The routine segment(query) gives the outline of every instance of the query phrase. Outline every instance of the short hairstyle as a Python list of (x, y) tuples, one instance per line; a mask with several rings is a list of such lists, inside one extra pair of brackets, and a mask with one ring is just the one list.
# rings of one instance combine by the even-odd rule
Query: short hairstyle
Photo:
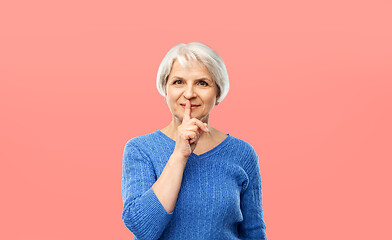
[(224, 63), (221, 57), (213, 50), (209, 47), (202, 43), (198, 42), (191, 42), (187, 44), (181, 43), (175, 46), (169, 50), (163, 59), (159, 67), (157, 75), (156, 85), (159, 92), (162, 96), (166, 97), (166, 86), (169, 75), (173, 64), (176, 59), (183, 67), (187, 66), (189, 60), (192, 59), (199, 63), (200, 62), (204, 64), (208, 70), (214, 82), (218, 88), (218, 97), (217, 103), (220, 103), (226, 96), (229, 90), (229, 80), (227, 71)]

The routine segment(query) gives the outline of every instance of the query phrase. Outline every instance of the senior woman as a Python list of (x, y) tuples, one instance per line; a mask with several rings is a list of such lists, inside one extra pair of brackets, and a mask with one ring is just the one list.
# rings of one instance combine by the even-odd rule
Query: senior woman
[(132, 138), (125, 145), (123, 156), (122, 188), (123, 206), (122, 218), (125, 225), (134, 235), (134, 239), (187, 239), (266, 239), (266, 226), (263, 218), (261, 181), (258, 156), (253, 147), (245, 141), (223, 132), (209, 125), (209, 116), (212, 109), (224, 99), (229, 89), (228, 75), (222, 59), (217, 53), (207, 46), (197, 41), (186, 44), (179, 44), (170, 49), (159, 66), (157, 77), (157, 87), (160, 94), (165, 98), (172, 115), (172, 121), (164, 128), (151, 133)]

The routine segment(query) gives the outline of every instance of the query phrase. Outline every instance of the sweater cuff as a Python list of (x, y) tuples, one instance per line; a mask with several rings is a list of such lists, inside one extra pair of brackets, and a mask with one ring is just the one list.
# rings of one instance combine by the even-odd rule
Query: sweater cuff
[(149, 209), (151, 213), (155, 220), (155, 217), (159, 219), (163, 219), (168, 218), (169, 221), (171, 217), (172, 216), (174, 211), (172, 213), (168, 213), (159, 200), (156, 195), (152, 188), (152, 186), (150, 189), (146, 191), (145, 196), (147, 201), (145, 205), (143, 206), (147, 209), (144, 210), (148, 210)]
[(152, 189), (153, 188), (149, 188), (139, 199), (136, 210), (131, 218), (134, 226), (130, 228), (134, 235), (141, 239), (158, 239), (165, 229), (167, 225), (170, 221), (173, 215), (174, 210), (172, 213), (168, 213), (159, 200)]

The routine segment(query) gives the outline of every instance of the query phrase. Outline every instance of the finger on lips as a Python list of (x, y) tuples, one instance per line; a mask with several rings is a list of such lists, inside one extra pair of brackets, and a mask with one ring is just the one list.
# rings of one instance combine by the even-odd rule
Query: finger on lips
[[(186, 102), (184, 114), (183, 120), (189, 121), (191, 118), (191, 105), (190, 100), (187, 99)], [(208, 125), (207, 123), (204, 123), (198, 119), (194, 118), (196, 125), (200, 127), (203, 131), (208, 132), (209, 132)]]
[(186, 100), (185, 108), (184, 113), (184, 118), (185, 120), (189, 120), (191, 118), (190, 114), (191, 116), (191, 105), (189, 100)]

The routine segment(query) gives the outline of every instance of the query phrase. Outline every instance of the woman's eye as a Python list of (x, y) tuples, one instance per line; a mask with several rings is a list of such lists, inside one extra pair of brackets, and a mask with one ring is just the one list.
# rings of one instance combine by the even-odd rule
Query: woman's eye
[(200, 83), (204, 83), (206, 85), (201, 84), (204, 86), (208, 86), (208, 83), (204, 81), (200, 81)]
[[(182, 80), (177, 80), (173, 81), (174, 86), (175, 85), (178, 84), (182, 84)], [(199, 84), (201, 84), (203, 86), (208, 86), (208, 83), (204, 81), (200, 81)]]

